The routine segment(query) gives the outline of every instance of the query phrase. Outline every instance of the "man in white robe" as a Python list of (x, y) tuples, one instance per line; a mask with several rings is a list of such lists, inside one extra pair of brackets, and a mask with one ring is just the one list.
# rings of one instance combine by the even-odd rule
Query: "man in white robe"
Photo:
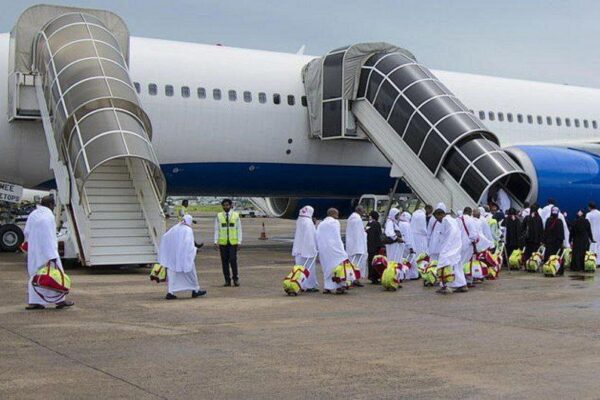
[(505, 190), (502, 187), (498, 189), (496, 198), (496, 202), (498, 206), (499, 210), (505, 213), (511, 208), (512, 204), (510, 198)]
[(400, 214), (398, 225), (401, 234), (404, 241), (402, 244), (403, 249), (402, 252), (402, 258), (407, 260), (410, 264), (410, 268), (406, 274), (406, 279), (414, 280), (419, 278), (419, 273), (413, 256), (415, 255), (414, 246), (414, 240), (412, 235), (411, 226), (411, 221), (412, 217), (410, 213), (405, 211)]
[(191, 215), (185, 215), (179, 223), (167, 231), (162, 237), (159, 249), (158, 262), (167, 269), (167, 290), (166, 300), (177, 299), (175, 292), (188, 291), (192, 291), (192, 299), (205, 295), (206, 291), (200, 289), (196, 271), (195, 260), (197, 249), (192, 228), (193, 221)]
[(411, 219), (410, 224), (412, 240), (413, 249), (416, 254), (428, 253), (428, 248), (427, 250), (428, 242), (426, 216), (424, 209), (419, 209), (414, 212)]
[(480, 227), (481, 233), (484, 235), (486, 240), (485, 243), (490, 243), (489, 248), (493, 248), (495, 241), (495, 239), (490, 227), (488, 220), (492, 215), (482, 207), (478, 208), (480, 216), (479, 215)]
[(338, 210), (334, 208), (330, 208), (327, 212), (327, 217), (318, 225), (316, 235), (318, 253), (323, 273), (323, 281), (324, 293), (344, 293), (340, 285), (332, 280), (334, 269), (348, 259), (341, 236), (341, 228), (338, 220), (339, 214)]
[(464, 292), (468, 291), (467, 284), (462, 265), (460, 264), (461, 260), (461, 253), (462, 243), (460, 229), (457, 221), (441, 209), (437, 209), (434, 213), (434, 216), (438, 221), (442, 227), (442, 231), (440, 243), (440, 250), (438, 264), (438, 268), (451, 266), (454, 273), (454, 281), (442, 286), (437, 293), (445, 294), (455, 292)]
[(43, 309), (48, 305), (53, 304), (59, 309), (72, 306), (74, 302), (65, 300), (64, 296), (57, 296), (56, 292), (41, 288), (33, 289), (32, 280), (38, 269), (46, 265), (49, 261), (53, 261), (59, 269), (63, 269), (59, 255), (55, 217), (53, 210), (56, 205), (52, 196), (45, 196), (37, 207), (28, 217), (24, 231), (25, 238), (28, 247), (27, 254), (27, 267), (29, 276), (28, 287), (28, 303), (27, 310), (34, 310)]
[(597, 255), (596, 259), (599, 266), (600, 264), (600, 240), (596, 240), (596, 238), (600, 238), (600, 211), (597, 210), (596, 202), (589, 202), (588, 207), (589, 211), (586, 215), (586, 218), (589, 222), (591, 227), (592, 235), (595, 241), (590, 244), (590, 250)]
[(477, 252), (481, 252), (492, 248), (493, 246), (491, 231), (487, 222), (482, 216), (481, 213), (482, 208), (473, 209), (472, 214), (474, 224), (477, 230), (477, 239), (476, 248)]
[[(542, 219), (543, 225), (545, 228), (547, 219), (549, 218), (551, 214), (552, 208), (556, 207), (555, 205), (556, 201), (551, 197), (547, 202), (548, 204), (540, 210), (539, 214)], [(568, 227), (568, 225), (563, 213), (561, 212), (558, 216), (560, 220), (561, 220), (563, 224), (564, 235), (563, 248), (570, 248), (570, 233)]]
[[(479, 230), (475, 221), (472, 217), (472, 209), (469, 207), (465, 207), (461, 216), (457, 220), (461, 235), (461, 258), (460, 265), (463, 266), (467, 263), (470, 262), (474, 254), (479, 237)], [(473, 282), (467, 282), (469, 286)]]
[(389, 261), (402, 262), (402, 253), (403, 249), (402, 242), (403, 240), (400, 233), (398, 223), (400, 211), (396, 208), (391, 208), (386, 221), (384, 229), (384, 234), (390, 243), (386, 243), (386, 256)]
[[(367, 267), (367, 234), (363, 222), (362, 217), (364, 214), (364, 210), (362, 206), (357, 206), (354, 213), (351, 214), (347, 221), (346, 232), (346, 251), (349, 256), (349, 261), (360, 270), (360, 276), (365, 278), (368, 274)], [(357, 279), (353, 284), (360, 287), (363, 286)]]
[[(438, 221), (435, 217), (431, 217), (429, 221), (428, 226), (428, 246), (429, 254), (431, 261), (439, 259), (442, 230), (441, 221)], [(444, 203), (441, 202), (436, 205), (436, 210), (441, 210), (447, 213), (447, 209)]]
[(318, 283), (316, 277), (316, 259), (317, 255), (316, 228), (312, 219), (314, 212), (313, 207), (307, 205), (300, 210), (298, 218), (296, 222), (296, 227), (293, 244), (292, 255), (295, 259), (295, 265), (303, 266), (308, 270), (309, 274), (303, 284), (303, 289), (308, 292), (318, 292)]

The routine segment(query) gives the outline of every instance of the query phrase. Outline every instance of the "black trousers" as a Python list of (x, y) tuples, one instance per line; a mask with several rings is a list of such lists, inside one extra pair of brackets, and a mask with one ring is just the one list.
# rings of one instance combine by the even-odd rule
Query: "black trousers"
[(373, 258), (379, 254), (381, 247), (378, 248), (372, 251), (368, 251), (368, 261), (367, 259), (368, 266), (368, 279), (372, 281), (377, 281), (381, 279), (381, 278), (373, 268), (372, 265)]
[(237, 250), (238, 246), (236, 245), (226, 244), (228, 245), (219, 245), (223, 273), (225, 282), (230, 283), (232, 278), (236, 282), (238, 279)]
[(540, 246), (540, 243), (532, 243), (530, 242), (526, 244), (524, 255), (524, 260), (527, 261), (530, 257), (533, 252), (537, 252)]

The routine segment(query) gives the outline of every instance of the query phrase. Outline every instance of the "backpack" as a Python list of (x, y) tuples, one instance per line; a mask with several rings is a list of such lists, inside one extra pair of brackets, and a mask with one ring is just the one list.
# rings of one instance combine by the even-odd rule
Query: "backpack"
[(303, 289), (303, 283), (310, 273), (304, 266), (299, 265), (295, 265), (292, 270), (284, 279), (282, 283), (283, 288), (285, 292), (289, 296), (297, 296)]

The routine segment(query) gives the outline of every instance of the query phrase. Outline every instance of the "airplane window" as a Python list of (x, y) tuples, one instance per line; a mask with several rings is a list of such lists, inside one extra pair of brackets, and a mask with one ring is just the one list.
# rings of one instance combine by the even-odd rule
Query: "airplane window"
[(148, 91), (150, 95), (156, 95), (157, 93), (157, 85), (153, 83), (152, 83), (148, 85)]
[(244, 91), (243, 96), (244, 102), (246, 102), (248, 103), (252, 101), (252, 96), (250, 91)]
[(181, 96), (185, 98), (191, 97), (190, 96), (190, 88), (186, 86), (182, 86), (181, 89)]
[(503, 120), (504, 122), (504, 114), (501, 112), (499, 112), (498, 115), (498, 120), (502, 122)]
[(579, 119), (574, 119), (574, 123), (575, 127), (579, 128), (578, 127), (580, 126)]
[(228, 97), (230, 101), (236, 101), (237, 99), (237, 94), (235, 90), (229, 90), (228, 93)]
[(495, 120), (495, 116), (493, 112), (488, 112), (488, 116), (490, 121), (494, 121)]
[(532, 124), (533, 122), (533, 116), (531, 115), (527, 115), (527, 120), (529, 124)]
[(543, 120), (542, 116), (539, 116), (538, 114), (537, 119), (537, 123), (541, 125), (542, 123), (543, 125)]
[(288, 105), (293, 106), (295, 103), (295, 97), (292, 95), (288, 95), (287, 97), (287, 101)]
[(172, 85), (165, 85), (165, 95), (169, 97), (170, 97), (174, 95), (174, 89)]
[(221, 94), (221, 90), (219, 89), (213, 89), (213, 99), (216, 100), (221, 100), (222, 96)]
[(307, 107), (307, 97), (305, 96), (301, 96), (301, 102), (302, 106)]
[(485, 112), (483, 111), (479, 111), (479, 119), (481, 120), (485, 120)]
[(509, 122), (513, 122), (513, 117), (512, 113), (508, 113), (507, 116), (508, 123)]
[(266, 93), (262, 92), (259, 92), (258, 96), (259, 102), (263, 104), (266, 103), (267, 99)]
[(517, 120), (519, 123), (523, 123), (523, 115), (521, 114), (517, 114)]
[(588, 120), (583, 120), (583, 124), (585, 128), (589, 128)]
[(570, 119), (569, 118), (565, 118), (565, 125), (568, 127), (572, 126), (571, 125)]
[(206, 97), (206, 92), (205, 88), (201, 87), (200, 87), (198, 88), (197, 89), (197, 97), (201, 99), (207, 98)]
[(276, 104), (280, 104), (281, 101), (280, 96), (280, 95), (276, 93), (274, 94), (273, 95), (273, 103)]
[(556, 117), (556, 124), (557, 126), (561, 126), (562, 124), (561, 118), (560, 117)]
[(141, 93), (141, 87), (139, 82), (134, 82), (134, 86), (136, 90), (136, 91), (138, 94)]
[(594, 120), (593, 119), (592, 124), (593, 129), (597, 129), (598, 125), (596, 120)]
[(546, 120), (548, 125), (552, 125), (552, 119), (551, 117), (547, 117)]

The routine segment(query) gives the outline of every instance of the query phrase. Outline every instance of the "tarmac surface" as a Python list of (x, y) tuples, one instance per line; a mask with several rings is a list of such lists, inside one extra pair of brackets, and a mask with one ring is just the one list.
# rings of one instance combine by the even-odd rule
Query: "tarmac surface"
[[(369, 284), (341, 296), (317, 294), (286, 297), (280, 283), (291, 267), (291, 243), (273, 238), (293, 235), (293, 221), (262, 219), (243, 220), (245, 244), (239, 254), (242, 287), (220, 287), (223, 280), (217, 252), (211, 246), (212, 219), (200, 218), (197, 228), (207, 245), (198, 253), (197, 262), (200, 285), (209, 291), (205, 298), (191, 299), (186, 292), (173, 301), (164, 300), (166, 285), (149, 282), (147, 268), (96, 270), (84, 268), (71, 269), (73, 309), (61, 310), (25, 311), (26, 293), (25, 257), (21, 254), (0, 254), (0, 399), (400, 399), (490, 399), (600, 399), (600, 277), (571, 274), (561, 278), (545, 278), (538, 274), (504, 271), (499, 280), (482, 284), (466, 294), (437, 295), (419, 281), (407, 282), (397, 293), (383, 292), (381, 288)], [(262, 221), (266, 224), (269, 241), (257, 241)]]

